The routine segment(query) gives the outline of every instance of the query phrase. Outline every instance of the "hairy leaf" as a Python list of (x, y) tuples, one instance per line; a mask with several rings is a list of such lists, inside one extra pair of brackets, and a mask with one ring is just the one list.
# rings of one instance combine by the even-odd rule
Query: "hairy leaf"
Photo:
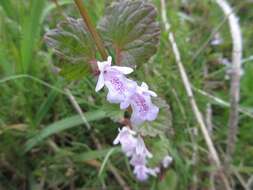
[(47, 45), (53, 49), (57, 55), (58, 55), (62, 58), (66, 59), (72, 63), (78, 63), (81, 61), (87, 61), (87, 62), (95, 58), (95, 47), (87, 28), (82, 20), (83, 19), (79, 19), (67, 18), (67, 21), (60, 22), (57, 26), (57, 28), (50, 30), (46, 33), (45, 38)]
[(89, 70), (88, 71), (88, 67), (86, 67), (82, 64), (77, 64), (73, 65), (68, 64), (64, 64), (63, 67), (62, 66), (59, 74), (68, 80), (78, 80), (82, 78), (87, 75)]
[(106, 9), (106, 13), (99, 23), (98, 28), (108, 48), (113, 51), (116, 57), (116, 63), (121, 65), (134, 66), (148, 61), (151, 56), (155, 54), (159, 40), (160, 33), (160, 29), (158, 24), (155, 20), (157, 12), (154, 6), (146, 2), (142, 1), (131, 1), (127, 0), (114, 3)]
[(95, 46), (89, 33), (87, 28), (82, 20), (83, 19), (79, 19), (67, 18), (67, 20), (62, 22), (57, 25), (57, 28), (48, 31), (45, 36), (45, 40), (48, 46), (52, 48), (56, 54), (60, 57), (62, 64), (58, 65), (61, 69), (61, 75), (69, 80), (77, 80), (82, 78), (87, 73), (89, 66), (90, 62), (95, 59)]

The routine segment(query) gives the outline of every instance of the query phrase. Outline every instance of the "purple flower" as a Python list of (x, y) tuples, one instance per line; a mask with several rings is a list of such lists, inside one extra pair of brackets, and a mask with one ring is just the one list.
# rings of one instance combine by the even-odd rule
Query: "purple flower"
[(144, 181), (148, 179), (149, 169), (144, 165), (137, 165), (134, 169), (133, 173), (135, 174), (137, 179), (141, 181)]
[(144, 181), (148, 179), (149, 175), (157, 176), (156, 175), (161, 171), (157, 168), (154, 168), (154, 169), (146, 167), (145, 165), (137, 165), (134, 169), (133, 173), (135, 174), (137, 179), (141, 181)]
[(119, 128), (119, 133), (118, 135), (113, 142), (115, 145), (119, 143), (121, 144), (122, 150), (127, 156), (132, 156), (134, 154), (136, 145), (137, 144), (137, 140), (133, 135), (137, 134), (136, 133), (127, 127), (123, 127), (121, 131)]
[(142, 138), (139, 136), (138, 136), (135, 150), (135, 154), (144, 156), (145, 157), (152, 158), (152, 154), (150, 153), (146, 147), (144, 142)]
[(141, 85), (142, 86), (137, 86), (134, 93), (130, 96), (129, 97), (126, 101), (121, 104), (121, 109), (127, 108), (129, 105), (130, 104), (131, 104), (133, 112), (132, 111), (131, 119), (130, 119), (133, 125), (139, 125), (141, 124), (145, 121), (151, 121), (155, 120), (158, 114), (159, 110), (159, 108), (153, 104), (151, 100), (151, 96), (156, 97), (157, 95), (156, 93), (148, 89), (148, 85), (147, 84), (143, 82)]
[(143, 140), (139, 135), (136, 141), (136, 145), (134, 149), (134, 153), (133, 153), (131, 161), (130, 159), (130, 164), (134, 166), (134, 167), (138, 165), (145, 165), (147, 161), (147, 158), (151, 158), (152, 156), (152, 155), (147, 149)]
[(103, 88), (105, 85), (108, 89), (108, 91), (107, 100), (111, 103), (122, 103), (130, 96), (134, 93), (137, 84), (135, 81), (129, 80), (124, 76), (133, 72), (133, 69), (129, 67), (111, 66), (112, 57), (108, 56), (107, 61), (99, 62), (98, 60), (97, 64), (100, 72), (95, 90), (97, 92)]
[(130, 164), (134, 166), (134, 174), (136, 175), (137, 179), (141, 181), (145, 181), (148, 177), (150, 175), (157, 176), (155, 175), (159, 172), (159, 168), (152, 169), (147, 167), (146, 168), (147, 158), (152, 158), (152, 155), (147, 149), (143, 140), (140, 136), (138, 136), (136, 145), (134, 153), (130, 162)]
[(118, 135), (113, 142), (113, 144), (116, 144), (120, 143), (122, 148), (122, 151), (129, 157), (131, 157), (130, 163), (134, 168), (134, 174), (136, 175), (137, 179), (141, 181), (145, 181), (149, 176), (150, 175), (156, 176), (160, 171), (158, 167), (153, 169), (146, 166), (147, 160), (147, 158), (151, 158), (152, 154), (148, 151), (143, 140), (141, 136), (135, 137), (136, 133), (127, 127), (124, 127), (120, 130), (119, 128), (119, 133)]
[(130, 159), (130, 164), (133, 166), (141, 165), (145, 165), (147, 161), (146, 158), (146, 156), (144, 155), (136, 154), (136, 151), (134, 155), (133, 153), (131, 160)]

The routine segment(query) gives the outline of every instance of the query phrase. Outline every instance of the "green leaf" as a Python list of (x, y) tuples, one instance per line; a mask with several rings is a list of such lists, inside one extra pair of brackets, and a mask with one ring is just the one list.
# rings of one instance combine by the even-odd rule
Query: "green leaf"
[(69, 80), (78, 80), (82, 78), (88, 74), (89, 72), (89, 71), (88, 67), (83, 66), (85, 65), (79, 64), (70, 65), (68, 64), (64, 64), (61, 68), (61, 69), (59, 73), (62, 76), (66, 79)]
[(82, 78), (87, 75), (89, 70), (91, 66), (90, 67), (91, 62), (95, 60), (95, 55), (96, 51), (94, 43), (87, 28), (82, 19), (67, 18), (67, 20), (62, 22), (57, 25), (57, 28), (48, 31), (45, 35), (45, 40), (48, 46), (52, 48), (54, 52), (58, 55), (60, 59), (60, 63), (56, 66), (60, 68), (60, 75), (61, 75), (68, 80), (78, 80)]
[(94, 59), (95, 59), (95, 47), (87, 28), (82, 20), (83, 19), (79, 19), (67, 18), (67, 20), (62, 22), (57, 25), (57, 28), (50, 30), (45, 34), (45, 38), (46, 42), (49, 47), (53, 48), (54, 52), (61, 57), (61, 58), (66, 59), (71, 63), (75, 63), (86, 62), (86, 63)]
[(160, 31), (159, 24), (155, 20), (157, 12), (155, 8), (152, 4), (142, 1), (133, 1), (126, 0), (126, 1), (115, 2), (111, 6), (107, 7), (105, 16), (101, 20), (98, 25), (98, 28), (108, 48), (113, 51), (116, 56), (116, 63), (122, 65), (133, 66), (147, 62), (151, 56), (155, 54), (157, 50), (157, 46), (159, 42)]

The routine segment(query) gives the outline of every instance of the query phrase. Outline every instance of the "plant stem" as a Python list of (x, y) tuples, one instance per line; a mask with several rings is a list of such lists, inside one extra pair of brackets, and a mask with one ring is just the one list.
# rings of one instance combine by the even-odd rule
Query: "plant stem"
[(107, 59), (107, 55), (105, 47), (103, 43), (99, 34), (93, 24), (88, 14), (88, 12), (85, 6), (83, 5), (82, 0), (74, 0), (76, 5), (77, 6), (82, 17), (86, 25), (94, 40), (99, 52), (104, 60)]

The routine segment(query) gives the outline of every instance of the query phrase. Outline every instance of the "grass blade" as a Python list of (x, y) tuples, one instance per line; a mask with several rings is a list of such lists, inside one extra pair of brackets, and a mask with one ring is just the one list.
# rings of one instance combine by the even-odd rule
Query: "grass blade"
[[(69, 117), (56, 122), (43, 129), (36, 135), (27, 141), (25, 145), (25, 150), (26, 152), (30, 150), (41, 142), (46, 138), (52, 135), (79, 125), (83, 124), (83, 121), (79, 115), (74, 115), (76, 116)], [(102, 119), (108, 116), (108, 113), (105, 112), (101, 110), (96, 110), (98, 111), (89, 112), (85, 114), (86, 117), (89, 122)]]
[(22, 68), (23, 73), (28, 73), (28, 71), (32, 68), (30, 68), (32, 60), (33, 54), (33, 50), (38, 40), (41, 27), (41, 26), (40, 22), (44, 6), (45, 1), (43, 0), (31, 1), (31, 13), (24, 19), (24, 23), (22, 23), (22, 32), (21, 47), (20, 52), (21, 50), (22, 64)]

